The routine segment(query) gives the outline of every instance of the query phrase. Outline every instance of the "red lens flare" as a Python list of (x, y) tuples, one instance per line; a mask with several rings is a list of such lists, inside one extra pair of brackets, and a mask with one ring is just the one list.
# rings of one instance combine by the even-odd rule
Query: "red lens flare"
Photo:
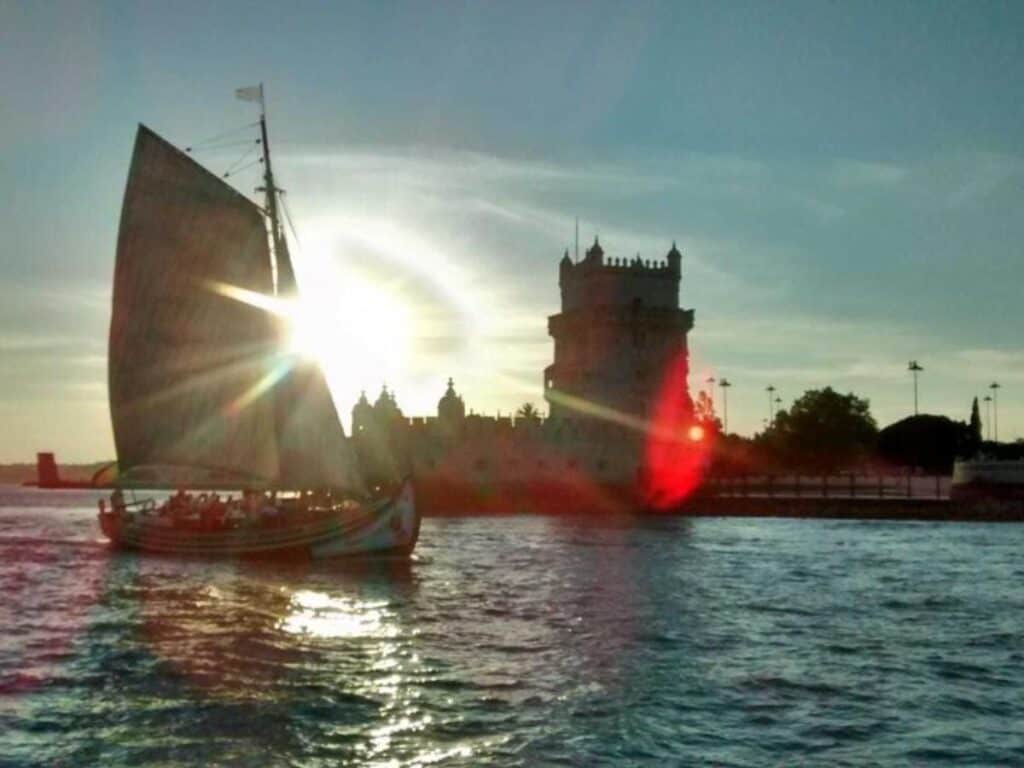
[(701, 485), (710, 460), (713, 436), (710, 430), (694, 422), (692, 405), (686, 394), (688, 368), (685, 354), (679, 354), (668, 366), (662, 380), (654, 407), (652, 423), (646, 439), (644, 468), (641, 485), (646, 504), (654, 510), (667, 510), (678, 506)]

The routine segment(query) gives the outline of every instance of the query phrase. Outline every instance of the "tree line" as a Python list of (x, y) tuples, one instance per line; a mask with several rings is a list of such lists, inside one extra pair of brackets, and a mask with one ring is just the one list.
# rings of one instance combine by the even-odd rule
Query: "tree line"
[(949, 474), (956, 458), (966, 458), (982, 454), (999, 458), (1024, 458), (1024, 442), (997, 444), (983, 440), (977, 397), (973, 402), (968, 421), (958, 421), (944, 416), (923, 414), (908, 417), (880, 429), (870, 411), (869, 401), (852, 393), (844, 394), (827, 387), (807, 391), (788, 408), (779, 410), (770, 425), (750, 439), (735, 434), (721, 435), (721, 424), (707, 395), (701, 391), (695, 403), (695, 416), (705, 429), (718, 434), (714, 456), (715, 470), (724, 473), (782, 473), (795, 472), (832, 473), (845, 470), (881, 471), (908, 468), (936, 474)]

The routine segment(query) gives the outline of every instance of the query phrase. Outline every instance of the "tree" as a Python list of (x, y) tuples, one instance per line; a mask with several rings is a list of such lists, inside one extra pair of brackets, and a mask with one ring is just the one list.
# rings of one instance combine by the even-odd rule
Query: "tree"
[(706, 429), (710, 429), (715, 432), (720, 432), (721, 428), (721, 423), (715, 413), (713, 402), (707, 392), (702, 390), (698, 392), (697, 398), (694, 404), (694, 415), (696, 422)]
[(827, 387), (820, 390), (807, 390), (790, 408), (779, 412), (773, 424), (765, 431), (762, 441), (766, 450), (774, 456), (776, 463), (796, 469), (830, 472), (858, 463), (869, 456), (874, 448), (878, 431), (876, 423), (870, 412), (869, 401), (851, 393), (843, 395)]
[(941, 416), (923, 414), (905, 418), (884, 428), (878, 435), (878, 453), (888, 462), (902, 466), (921, 468), (930, 473), (943, 474), (951, 472), (955, 457), (972, 454), (973, 432), (967, 424)]
[(978, 397), (974, 396), (972, 404), (969, 425), (969, 431), (970, 445), (966, 446), (971, 454), (975, 453), (980, 446), (983, 438), (982, 431), (982, 425), (979, 408)]
[(516, 418), (534, 422), (540, 420), (540, 415), (537, 409), (531, 402), (525, 402), (515, 413)]

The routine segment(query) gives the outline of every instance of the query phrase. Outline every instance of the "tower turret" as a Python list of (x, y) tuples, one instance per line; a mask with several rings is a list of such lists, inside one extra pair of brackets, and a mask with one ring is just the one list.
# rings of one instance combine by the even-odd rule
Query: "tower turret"
[(568, 249), (566, 249), (562, 259), (561, 260), (559, 266), (559, 283), (561, 286), (566, 277), (571, 271), (573, 264), (570, 258)]
[(377, 423), (382, 426), (389, 426), (394, 422), (404, 418), (401, 410), (398, 406), (394, 394), (388, 391), (387, 385), (383, 385), (381, 392), (373, 406), (374, 417)]
[(676, 241), (673, 241), (672, 246), (667, 255), (668, 266), (671, 272), (676, 276), (677, 280), (681, 277), (681, 266), (682, 256), (676, 245)]
[(462, 397), (458, 395), (454, 389), (453, 379), (449, 377), (445, 394), (441, 397), (438, 403), (438, 418), (441, 422), (453, 424), (457, 424), (464, 420), (465, 416), (465, 406)]
[(365, 390), (363, 390), (358, 400), (352, 409), (352, 433), (353, 435), (373, 429), (374, 417), (374, 413), (373, 408), (367, 399)]

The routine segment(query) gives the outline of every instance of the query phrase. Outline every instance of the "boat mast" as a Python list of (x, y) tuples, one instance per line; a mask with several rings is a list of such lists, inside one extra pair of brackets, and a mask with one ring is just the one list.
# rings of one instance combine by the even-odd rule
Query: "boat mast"
[(270, 245), (275, 292), (280, 294), (281, 288), (279, 279), (280, 273), (279, 265), (283, 247), (284, 233), (279, 217), (277, 195), (281, 190), (275, 186), (272, 169), (266, 121), (266, 112), (263, 85), (261, 82), (259, 86), (261, 144), (263, 153), (264, 177), (264, 186), (256, 189), (265, 193), (265, 210), (270, 222)]

